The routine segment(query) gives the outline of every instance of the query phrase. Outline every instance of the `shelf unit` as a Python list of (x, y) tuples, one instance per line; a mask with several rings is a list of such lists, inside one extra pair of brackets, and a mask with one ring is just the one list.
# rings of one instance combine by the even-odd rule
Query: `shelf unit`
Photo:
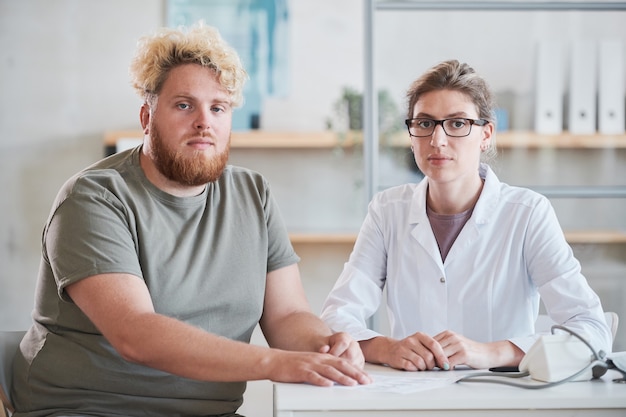
[[(378, 106), (376, 94), (375, 73), (375, 59), (374, 40), (375, 32), (374, 15), (378, 11), (504, 11), (626, 11), (626, 2), (574, 1), (467, 1), (413, 1), (409, 0), (399, 1), (364, 0), (364, 83), (363, 106), (364, 157), (365, 161), (364, 174), (368, 202), (378, 190), (379, 126), (373, 122), (378, 120)], [(551, 138), (539, 135), (519, 133), (511, 136), (512, 140), (521, 146), (543, 147), (547, 144), (552, 147), (570, 147), (572, 139), (580, 141), (581, 146), (596, 147), (597, 140), (594, 135), (578, 137), (563, 135)], [(618, 137), (615, 144), (608, 144), (612, 139), (601, 139), (605, 147), (623, 147), (623, 138)]]
[[(460, 1), (394, 1), (364, 0), (364, 64), (363, 127), (364, 177), (368, 202), (378, 190), (380, 133), (378, 125), (374, 121), (378, 120), (378, 105), (376, 97), (374, 36), (375, 32), (374, 16), (377, 11), (393, 10), (400, 11), (579, 11), (626, 11), (626, 3), (591, 1), (587, 2), (551, 1), (522, 2), (518, 1), (480, 1), (476, 2)], [(565, 132), (558, 135), (543, 135), (532, 132), (512, 131), (496, 133), (496, 144), (499, 149), (512, 148), (543, 149), (551, 148), (562, 149), (626, 149), (626, 135), (576, 135)], [(592, 198), (604, 197), (613, 198), (626, 198), (626, 185), (615, 187), (545, 187), (538, 191), (550, 196)], [(565, 233), (569, 243), (591, 243), (595, 244), (618, 243), (626, 243), (626, 231), (569, 231)], [(388, 146), (407, 146), (408, 140), (404, 132), (393, 136), (386, 142)]]
[[(380, 140), (378, 120), (377, 86), (375, 82), (376, 63), (374, 46), (375, 32), (374, 16), (376, 12), (388, 10), (405, 11), (579, 11), (626, 11), (626, 2), (576, 1), (463, 1), (407, 1), (364, 0), (364, 85), (363, 104), (364, 136), (363, 140), (364, 174), (367, 198), (371, 199), (378, 190)], [(623, 252), (626, 248), (626, 233), (620, 221), (619, 226), (606, 230), (585, 230), (565, 231), (566, 240), (571, 244), (581, 244), (579, 248), (589, 262), (585, 267), (587, 276), (594, 275), (594, 282), (604, 303), (612, 304), (619, 314), (624, 314), (623, 297), (626, 286), (619, 283), (624, 275), (624, 261)], [(615, 154), (624, 152), (625, 136), (581, 135), (562, 134), (553, 136), (539, 135), (529, 132), (497, 132), (496, 137), (497, 148), (533, 149), (544, 155), (557, 154), (551, 149), (564, 150), (566, 154), (580, 154), (579, 150), (572, 153), (569, 149), (593, 149), (595, 154), (604, 154), (604, 148)], [(626, 186), (622, 177), (617, 187), (550, 187), (552, 193), (574, 193), (567, 197), (588, 198), (609, 197), (626, 198)], [(377, 328), (379, 320), (376, 316), (369, 321), (372, 328)], [(626, 340), (618, 335), (615, 346), (623, 345)], [(611, 270), (614, 260), (618, 266)], [(394, 146), (394, 140), (385, 144)], [(474, 53), (479, 53), (480, 47)]]
[[(340, 135), (331, 131), (311, 132), (284, 132), (250, 131), (248, 132), (233, 132), (231, 146), (236, 149), (312, 149), (362, 146), (363, 142), (363, 132), (353, 131)], [(560, 135), (539, 135), (532, 132), (500, 132), (497, 136), (498, 147), (503, 149), (512, 148), (569, 148), (626, 149), (626, 135), (572, 135), (567, 133)], [(293, 244), (340, 244), (353, 245), (356, 238), (356, 232), (294, 232), (290, 234)], [(593, 230), (589, 231), (566, 231), (565, 235), (569, 243), (617, 244), (626, 242), (626, 231), (614, 231)], [(115, 152), (116, 144), (123, 140), (135, 140), (138, 144), (144, 134), (140, 130), (108, 131), (104, 137), (105, 153), (109, 155)], [(545, 189), (537, 191), (562, 197), (568, 192), (578, 195), (592, 193), (589, 197), (595, 197), (599, 194), (593, 194), (594, 190), (568, 189)], [(611, 198), (626, 198), (626, 188), (622, 187), (616, 188), (611, 187), (597, 190), (603, 196)], [(391, 138), (390, 146), (408, 146), (408, 138), (401, 132)]]

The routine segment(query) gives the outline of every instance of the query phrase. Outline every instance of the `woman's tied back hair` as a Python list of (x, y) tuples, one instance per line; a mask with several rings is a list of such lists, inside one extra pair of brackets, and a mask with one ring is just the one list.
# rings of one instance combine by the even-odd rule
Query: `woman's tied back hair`
[(224, 41), (218, 30), (199, 22), (188, 28), (161, 28), (153, 34), (139, 38), (136, 54), (131, 63), (130, 72), (132, 85), (143, 100), (150, 101), (158, 95), (170, 71), (180, 65), (193, 63), (212, 69), (217, 74), (220, 85), (229, 93), (232, 107), (239, 107), (243, 102), (243, 88), (248, 75), (244, 68), (236, 51)]
[(495, 123), (494, 102), (493, 95), (486, 81), (479, 75), (475, 71), (472, 67), (465, 63), (461, 63), (456, 60), (447, 60), (431, 68), (420, 77), (412, 83), (407, 93), (408, 107), (408, 118), (413, 118), (412, 113), (415, 105), (422, 95), (429, 92), (439, 90), (451, 90), (461, 92), (468, 96), (475, 105), (477, 109), (479, 118)]

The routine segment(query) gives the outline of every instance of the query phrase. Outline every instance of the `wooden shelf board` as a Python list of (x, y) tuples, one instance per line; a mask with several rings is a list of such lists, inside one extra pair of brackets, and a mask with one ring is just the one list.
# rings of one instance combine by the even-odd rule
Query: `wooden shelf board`
[[(626, 134), (616, 135), (591, 134), (587, 135), (578, 135), (565, 132), (561, 134), (553, 135), (538, 134), (531, 131), (506, 131), (496, 133), (496, 144), (498, 148), (549, 148), (574, 149), (578, 148), (587, 149), (601, 149), (626, 148)], [(391, 147), (409, 147), (410, 143), (408, 133), (402, 131), (392, 135), (387, 142)]]
[(290, 238), (293, 244), (303, 243), (314, 244), (348, 244), (353, 245), (356, 239), (356, 233), (290, 233)]
[[(341, 134), (331, 131), (309, 132), (270, 132), (258, 130), (260, 131), (240, 132), (233, 132), (231, 146), (234, 148), (281, 148), (285, 149), (304, 148), (323, 148), (346, 147), (354, 146), (356, 143), (360, 143), (362, 136), (360, 132), (349, 132)], [(123, 130), (121, 131), (111, 131), (105, 133), (104, 142), (105, 146), (114, 146), (119, 140), (126, 139), (142, 139), (143, 133), (139, 130)]]
[[(341, 133), (331, 131), (307, 132), (271, 132), (260, 130), (245, 132), (232, 132), (232, 148), (281, 148), (285, 149), (302, 148), (322, 148), (349, 147), (362, 143), (363, 137), (361, 131), (352, 131)], [(583, 148), (587, 149), (618, 148), (626, 148), (626, 134), (620, 135), (576, 135), (566, 132), (556, 135), (545, 135), (521, 131), (509, 131), (496, 133), (496, 143), (499, 148)], [(118, 140), (131, 138), (140, 139), (144, 134), (139, 130), (106, 131), (104, 141), (106, 146), (114, 146)], [(404, 131), (400, 131), (380, 141), (381, 144), (393, 147), (410, 147), (409, 135)]]
[(104, 137), (104, 146), (115, 146), (119, 140), (126, 139), (141, 139), (143, 136), (143, 132), (140, 130), (121, 130), (117, 131), (109, 131), (105, 132)]
[[(626, 243), (626, 232), (597, 230), (595, 231), (565, 231), (565, 237), (570, 244), (579, 244), (583, 243), (598, 244), (617, 244)], [(291, 233), (290, 237), (293, 244), (326, 244), (337, 243), (353, 245), (356, 239), (357, 233)]]
[(361, 137), (360, 133), (354, 132), (348, 132), (345, 134), (340, 134), (331, 131), (311, 132), (276, 132), (252, 131), (250, 132), (233, 132), (231, 146), (237, 148), (323, 148), (346, 147), (352, 146), (359, 141)]
[(601, 134), (579, 135), (566, 132), (556, 135), (551, 135), (539, 134), (532, 132), (498, 132), (496, 135), (496, 143), (498, 147), (505, 148), (589, 148), (626, 148), (626, 135), (605, 135)]
[(626, 243), (626, 232), (606, 230), (599, 230), (595, 231), (565, 231), (565, 237), (570, 244), (578, 243), (605, 244), (614, 244)]

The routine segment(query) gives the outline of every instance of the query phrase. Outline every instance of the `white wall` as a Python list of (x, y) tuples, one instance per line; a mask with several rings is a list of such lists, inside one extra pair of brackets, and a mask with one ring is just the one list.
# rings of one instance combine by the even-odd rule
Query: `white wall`
[(129, 85), (127, 70), (137, 37), (159, 25), (162, 19), (162, 3), (151, 0), (113, 1), (79, 0), (0, 0), (0, 144), (0, 185), (3, 193), (0, 208), (0, 329), (25, 328), (29, 323), (39, 259), (42, 227), (57, 190), (70, 175), (101, 157), (103, 132), (108, 129), (137, 127), (139, 102)]

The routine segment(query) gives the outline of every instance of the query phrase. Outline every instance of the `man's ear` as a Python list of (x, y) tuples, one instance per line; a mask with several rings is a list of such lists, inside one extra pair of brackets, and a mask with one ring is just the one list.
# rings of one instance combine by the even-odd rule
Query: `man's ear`
[(142, 128), (144, 134), (146, 135), (150, 133), (149, 130), (150, 114), (150, 108), (147, 103), (145, 103), (141, 106), (140, 111), (140, 121)]

